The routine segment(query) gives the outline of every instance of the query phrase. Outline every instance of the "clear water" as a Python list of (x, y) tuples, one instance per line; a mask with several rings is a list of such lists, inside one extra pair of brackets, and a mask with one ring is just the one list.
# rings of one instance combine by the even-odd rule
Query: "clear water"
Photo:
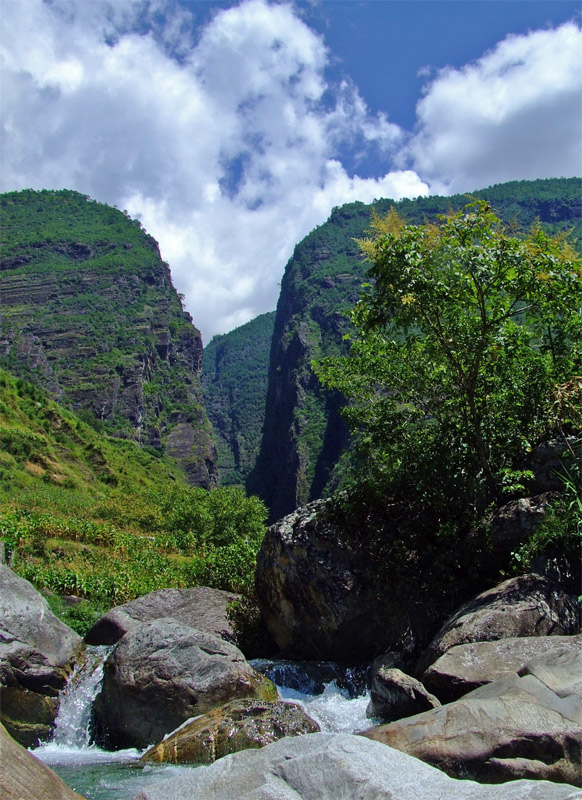
[[(136, 750), (110, 752), (102, 750), (91, 743), (90, 727), (92, 703), (98, 692), (103, 672), (103, 664), (109, 648), (95, 647), (90, 649), (85, 664), (74, 674), (62, 696), (53, 741), (34, 749), (34, 754), (53, 769), (74, 790), (89, 800), (131, 800), (141, 789), (183, 771), (198, 768), (193, 766), (157, 765), (145, 765), (139, 762), (141, 752)], [(257, 660), (251, 663), (275, 681), (282, 699), (300, 703), (325, 732), (357, 732), (375, 724), (364, 715), (370, 697), (364, 692), (362, 678), (357, 672), (341, 671), (333, 665), (304, 665), (296, 663)]]

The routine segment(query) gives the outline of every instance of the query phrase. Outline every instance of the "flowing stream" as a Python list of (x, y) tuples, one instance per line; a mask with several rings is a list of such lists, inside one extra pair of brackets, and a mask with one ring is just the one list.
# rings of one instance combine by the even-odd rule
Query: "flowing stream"
[[(102, 679), (104, 662), (110, 647), (88, 647), (86, 660), (74, 673), (62, 695), (53, 740), (33, 750), (34, 754), (57, 772), (68, 785), (89, 800), (131, 800), (143, 787), (165, 779), (173, 774), (198, 767), (167, 765), (143, 765), (138, 761), (142, 751), (128, 750), (113, 752), (100, 749), (91, 741), (91, 709)], [(319, 723), (322, 731), (333, 732), (355, 732), (371, 726), (373, 722), (364, 716), (368, 702), (363, 671), (341, 669), (332, 664), (318, 664), (257, 659), (251, 662), (255, 668), (267, 675), (274, 681), (282, 699), (301, 703), (309, 715)]]

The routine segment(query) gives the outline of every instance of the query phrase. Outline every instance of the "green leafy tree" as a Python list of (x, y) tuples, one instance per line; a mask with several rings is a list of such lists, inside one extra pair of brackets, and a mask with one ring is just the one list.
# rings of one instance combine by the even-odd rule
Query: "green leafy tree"
[(356, 330), (348, 357), (324, 359), (314, 366), (324, 386), (341, 390), (350, 401), (345, 414), (360, 430), (359, 441), (369, 476), (378, 484), (417, 503), (421, 499), (436, 508), (481, 510), (486, 504), (517, 487), (525, 474), (516, 469), (536, 441), (553, 432), (579, 430), (582, 395), (581, 335), (582, 272), (579, 258), (565, 236), (551, 237), (536, 224), (524, 238), (511, 235), (485, 202), (479, 200), (457, 213), (440, 218), (440, 224), (406, 225), (393, 210), (384, 218), (375, 218), (371, 237), (359, 243), (372, 263), (365, 294), (351, 315)]

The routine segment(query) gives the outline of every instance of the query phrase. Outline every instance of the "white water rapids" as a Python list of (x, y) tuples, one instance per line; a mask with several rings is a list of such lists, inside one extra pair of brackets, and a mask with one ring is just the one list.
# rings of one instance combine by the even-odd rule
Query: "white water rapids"
[[(104, 662), (111, 647), (88, 647), (86, 660), (73, 675), (62, 695), (53, 740), (33, 750), (34, 754), (51, 767), (76, 791), (90, 800), (131, 800), (144, 786), (164, 779), (177, 772), (197, 767), (165, 765), (143, 765), (139, 763), (140, 751), (128, 750), (113, 752), (102, 750), (91, 741), (91, 709), (102, 679)], [(316, 678), (318, 666), (310, 665), (310, 675), (304, 674), (302, 665), (297, 663), (257, 660), (252, 662), (255, 667), (269, 676), (277, 685), (281, 699), (300, 703), (325, 732), (357, 732), (374, 724), (365, 714), (369, 698), (367, 694), (358, 694), (358, 689), (349, 679), (330, 678), (334, 665), (321, 665), (323, 678)]]

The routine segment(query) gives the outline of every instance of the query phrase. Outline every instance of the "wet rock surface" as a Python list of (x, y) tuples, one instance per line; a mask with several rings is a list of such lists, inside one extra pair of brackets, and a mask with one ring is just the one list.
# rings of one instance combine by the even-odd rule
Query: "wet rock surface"
[(286, 736), (296, 736), (320, 731), (319, 725), (307, 715), (299, 704), (283, 702), (264, 702), (249, 700), (235, 700), (185, 724), (143, 755), (142, 762), (194, 763), (210, 763), (231, 753), (253, 748), (258, 749)]
[(2, 774), (0, 780), (0, 795), (3, 800), (83, 800), (83, 798), (70, 789), (53, 771), (11, 738), (4, 727), (0, 723), (0, 763), (2, 767)]

